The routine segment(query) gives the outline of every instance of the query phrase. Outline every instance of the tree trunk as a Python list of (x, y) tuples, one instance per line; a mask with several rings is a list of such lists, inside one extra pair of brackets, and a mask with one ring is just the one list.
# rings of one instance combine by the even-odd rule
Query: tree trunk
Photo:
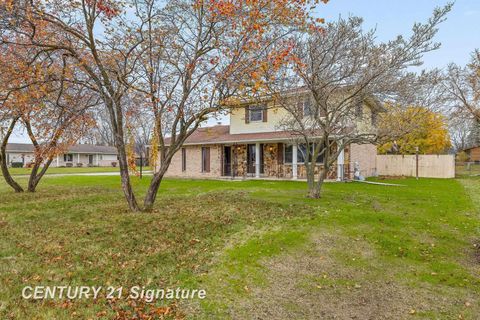
[(314, 194), (315, 184), (315, 179), (314, 170), (312, 170), (312, 166), (308, 163), (305, 162), (306, 174), (307, 178), (308, 192), (307, 197), (312, 198), (312, 194)]
[(35, 192), (36, 186), (38, 185), (37, 176), (38, 170), (41, 164), (41, 159), (35, 159), (35, 162), (32, 168), (32, 170), (29, 178), (27, 190), (29, 191), (27, 192)]
[[(314, 163), (310, 163), (310, 170), (307, 170), (308, 178), (308, 185), (309, 187), (308, 198), (317, 199), (321, 198), (321, 193), (324, 181), (327, 177), (330, 167), (329, 163), (330, 157), (330, 146), (331, 145), (327, 144), (324, 152), (323, 163), (323, 168), (321, 168), (319, 173), (319, 177), (317, 181), (315, 181), (315, 172), (316, 160)], [(317, 154), (314, 154), (315, 159), (316, 158)]]
[(50, 166), (54, 158), (50, 157), (45, 164), (39, 174), (38, 171), (42, 161), (40, 160), (36, 162), (30, 176), (28, 184), (28, 192), (34, 193), (40, 181)]
[(135, 195), (132, 188), (129, 173), (128, 162), (124, 142), (123, 144), (123, 139), (119, 142), (117, 138), (117, 149), (119, 157), (119, 164), (121, 179), (122, 188), (126, 199), (128, 204), (131, 211), (136, 212), (142, 211), (138, 204)]
[(322, 178), (322, 173), (320, 173), (319, 181), (315, 181), (315, 171), (313, 168), (309, 174), (312, 178), (308, 178), (308, 193), (307, 197), (309, 198), (316, 199), (320, 198), (320, 193), (323, 182), (322, 180), (320, 183), (321, 176)]
[(121, 182), (122, 188), (130, 210), (134, 212), (140, 212), (141, 210), (136, 200), (131, 183), (129, 172), (126, 148), (125, 147), (123, 125), (123, 118), (121, 104), (120, 100), (115, 101), (111, 100), (107, 100), (107, 110), (109, 113), (111, 119), (112, 129), (114, 134), (115, 144), (118, 154)]
[(0, 161), (2, 173), (4, 178), (8, 185), (9, 185), (13, 188), (15, 192), (19, 193), (24, 192), (23, 188), (13, 179), (9, 171), (7, 162), (6, 161), (6, 153), (4, 148), (2, 147), (0, 158)]
[(320, 198), (321, 186), (320, 184), (317, 188), (317, 183), (315, 186), (309, 189), (308, 198), (317, 199), (319, 199)]
[[(329, 169), (324, 167), (320, 172), (319, 176), (318, 181), (314, 181), (314, 177), (312, 185), (309, 184), (309, 190), (308, 197), (310, 198), (317, 199), (321, 198), (321, 192), (326, 175)], [(315, 176), (313, 173), (313, 177)]]
[(12, 121), (3, 139), (2, 143), (0, 147), (0, 164), (3, 176), (6, 182), (13, 188), (15, 192), (19, 193), (24, 192), (23, 188), (13, 179), (9, 171), (8, 166), (6, 154), (6, 149), (8, 141), (19, 118), (12, 119)]
[(147, 211), (151, 211), (153, 208), (154, 203), (156, 199), (157, 194), (165, 173), (166, 173), (171, 161), (171, 156), (169, 159), (165, 159), (161, 164), (159, 172), (155, 173), (148, 190), (144, 200), (144, 210)]
[(308, 192), (307, 197), (309, 198), (316, 199), (320, 198), (321, 186), (322, 188), (323, 181), (322, 176), (323, 178), (323, 174), (321, 171), (320, 174), (319, 181), (315, 181), (315, 171), (316, 161), (315, 163), (311, 163), (305, 164), (306, 166), (307, 176)]

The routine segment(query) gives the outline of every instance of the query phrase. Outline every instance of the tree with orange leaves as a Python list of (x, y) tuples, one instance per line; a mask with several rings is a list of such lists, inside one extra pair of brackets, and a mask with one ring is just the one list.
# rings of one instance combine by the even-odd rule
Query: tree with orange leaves
[[(155, 121), (154, 130), (154, 140), (158, 143), (152, 147), (158, 149), (161, 158), (144, 200), (144, 210), (152, 209), (159, 187), (174, 155), (180, 149), (184, 142), (210, 114), (221, 112), (227, 103), (231, 104), (247, 96), (255, 97), (262, 94), (265, 71), (275, 63), (283, 63), (282, 54), (290, 49), (288, 38), (291, 34), (301, 28), (306, 28), (309, 22), (309, 17), (304, 7), (307, 2), (301, 1), (197, 1), (173, 0), (155, 17), (161, 21), (157, 26), (149, 26), (144, 33), (147, 40), (143, 45), (149, 49), (141, 59), (138, 77), (141, 81), (133, 87), (147, 98), (149, 111)], [(171, 30), (171, 32), (158, 32), (158, 30)]]
[[(450, 137), (444, 116), (440, 113), (434, 112), (426, 108), (410, 106), (406, 108), (397, 108), (393, 111), (387, 112), (380, 117), (379, 125), (386, 131), (396, 127), (407, 128), (406, 132), (396, 139), (388, 141), (380, 145), (378, 149), (379, 153), (415, 154), (417, 151), (421, 154), (441, 154), (446, 152), (451, 146)], [(390, 106), (385, 107), (390, 109)]]
[[(71, 58), (76, 68), (82, 71), (85, 86), (97, 93), (109, 115), (116, 146), (118, 151), (122, 185), (126, 200), (132, 211), (151, 210), (164, 175), (174, 154), (184, 142), (210, 114), (223, 111), (225, 101), (232, 101), (247, 94), (257, 94), (262, 87), (262, 77), (265, 72), (265, 63), (276, 60), (272, 53), (286, 52), (280, 48), (287, 43), (286, 38), (297, 29), (307, 29), (312, 21), (308, 10), (317, 1), (297, 0), (255, 0), (249, 1), (227, 0), (173, 0), (167, 2), (156, 0), (114, 2), (109, 0), (71, 0), (16, 1), (6, 0), (0, 22), (9, 33), (19, 33), (19, 28), (25, 36), (19, 41), (2, 40), (6, 45), (32, 47), (43, 51), (58, 52)], [(143, 205), (139, 206), (131, 184), (128, 168), (126, 120), (127, 114), (127, 103), (134, 93), (143, 96), (143, 106), (152, 115), (151, 119), (162, 155), (162, 165), (153, 177)], [(170, 137), (170, 146), (165, 145), (165, 137)], [(257, 75), (256, 80), (252, 82), (252, 75)]]
[(55, 156), (65, 151), (80, 138), (85, 131), (93, 124), (88, 110), (96, 104), (98, 99), (87, 91), (84, 87), (72, 84), (72, 75), (64, 58), (48, 54), (38, 55), (33, 51), (21, 47), (14, 49), (3, 45), (0, 50), (0, 117), (7, 125), (7, 129), (1, 140), (0, 151), (0, 164), (3, 176), (7, 183), (17, 192), (23, 192), (23, 188), (11, 176), (6, 158), (6, 148), (10, 137), (14, 129), (20, 127), (26, 131), (34, 147), (34, 160), (31, 164), (31, 171), (27, 188), (28, 192), (35, 192), (37, 186), (51, 164)]

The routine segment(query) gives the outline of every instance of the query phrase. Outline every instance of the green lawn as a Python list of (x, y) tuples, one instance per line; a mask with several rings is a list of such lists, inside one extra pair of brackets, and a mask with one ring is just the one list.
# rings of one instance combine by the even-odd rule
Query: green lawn
[[(0, 319), (104, 319), (159, 318), (166, 312), (166, 318), (219, 319), (344, 319), (357, 318), (418, 319), (476, 319), (480, 313), (479, 244), (480, 179), (474, 178), (460, 180), (402, 179), (400, 183), (407, 187), (388, 187), (355, 183), (327, 183), (322, 200), (305, 199), (305, 182), (167, 180), (163, 183), (154, 213), (131, 214), (127, 211), (120, 190), (118, 177), (69, 176), (45, 178), (36, 194), (15, 194), (0, 182)], [(95, 301), (83, 300), (25, 301), (20, 297), (24, 285), (77, 285), (129, 287), (139, 285), (148, 288), (197, 288), (207, 290), (207, 299), (184, 301), (157, 301), (151, 304), (125, 299), (108, 301), (103, 297)], [(142, 194), (148, 181), (134, 178), (135, 188)]]
[[(47, 174), (70, 174), (89, 173), (93, 173), (116, 172), (120, 172), (118, 167), (77, 167), (70, 168), (62, 167), (56, 168), (58, 167), (52, 167), (48, 169)], [(28, 175), (31, 173), (31, 169), (27, 168), (10, 168), (11, 175)], [(143, 169), (144, 171), (151, 170), (151, 167), (144, 167)], [(1, 170), (0, 172), (0, 176), (2, 176)]]
[(476, 163), (471, 163), (469, 164), (457, 164), (455, 168), (456, 175), (459, 177), (472, 176), (480, 176), (480, 164)]

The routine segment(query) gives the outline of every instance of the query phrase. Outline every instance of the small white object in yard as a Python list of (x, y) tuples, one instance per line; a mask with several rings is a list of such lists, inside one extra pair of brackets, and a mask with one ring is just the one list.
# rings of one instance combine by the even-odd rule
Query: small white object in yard
[(362, 180), (361, 177), (362, 177), (360, 171), (360, 169), (358, 161), (355, 161), (354, 166), (354, 180), (360, 180), (363, 181), (364, 179)]
[(359, 182), (369, 184), (385, 186), (391, 186), (406, 187), (406, 185), (397, 184), (389, 183), (385, 183), (369, 181), (353, 180), (355, 182)]
[(365, 177), (360, 174), (360, 170), (358, 166), (358, 162), (356, 162), (354, 170), (354, 180), (361, 181), (365, 181)]

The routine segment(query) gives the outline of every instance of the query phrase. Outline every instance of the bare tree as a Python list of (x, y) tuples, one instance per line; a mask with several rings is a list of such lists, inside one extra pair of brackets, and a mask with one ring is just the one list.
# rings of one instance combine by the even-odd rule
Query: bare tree
[(453, 64), (449, 65), (445, 77), (443, 85), (446, 91), (446, 100), (450, 106), (450, 117), (459, 121), (464, 121), (468, 123), (474, 122), (474, 126), (472, 132), (475, 136), (472, 142), (478, 145), (480, 144), (480, 51), (476, 50), (472, 55), (470, 64), (464, 67)]
[(99, 106), (98, 108), (92, 109), (91, 113), (94, 120), (94, 124), (85, 134), (81, 139), (81, 142), (94, 145), (115, 146), (114, 136), (109, 117), (104, 106)]
[(388, 132), (380, 132), (375, 124), (378, 113), (383, 110), (382, 103), (389, 100), (393, 107), (406, 100), (405, 93), (412, 92), (411, 83), (414, 78), (416, 83), (422, 79), (408, 71), (408, 68), (421, 65), (422, 54), (439, 48), (439, 44), (432, 42), (438, 27), (452, 7), (451, 3), (443, 8), (436, 8), (433, 15), (425, 24), (414, 24), (413, 33), (408, 39), (401, 36), (387, 43), (377, 43), (374, 30), (362, 31), (362, 18), (352, 17), (327, 24), (324, 28), (315, 30), (296, 39), (294, 54), (288, 69), (282, 69), (270, 86), (277, 103), (289, 112), (282, 124), (283, 128), (292, 132), (297, 143), (304, 147), (300, 148), (305, 162), (309, 190), (308, 197), (319, 198), (324, 179), (347, 145), (373, 143)]
[(453, 116), (449, 122), (449, 129), (450, 135), (452, 142), (453, 147), (456, 152), (459, 152), (463, 150), (476, 144), (474, 137), (478, 135), (475, 121), (471, 119), (466, 119), (461, 117), (457, 117)]

